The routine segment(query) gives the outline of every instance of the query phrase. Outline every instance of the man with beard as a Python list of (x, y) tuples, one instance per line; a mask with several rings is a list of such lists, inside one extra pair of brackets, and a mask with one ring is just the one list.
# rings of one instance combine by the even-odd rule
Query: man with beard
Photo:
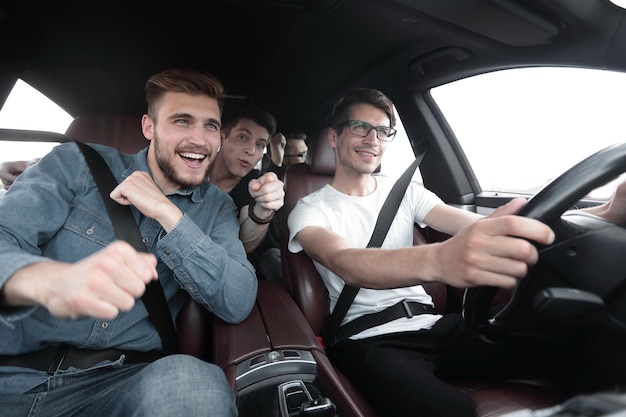
[(152, 280), (159, 280), (173, 318), (180, 312), (187, 294), (229, 324), (245, 320), (256, 299), (257, 280), (238, 235), (237, 209), (228, 195), (205, 179), (220, 147), (220, 122), (223, 100), (223, 84), (210, 74), (187, 70), (168, 70), (150, 77), (146, 85), (147, 114), (142, 117), (142, 130), (151, 145), (134, 155), (124, 155), (107, 146), (91, 145), (102, 155), (120, 184), (109, 195), (117, 204), (130, 205), (149, 253), (136, 252), (129, 244), (116, 239), (104, 205), (80, 150), (74, 143), (61, 144), (17, 179), (0, 203), (0, 377), (0, 399), (3, 416), (94, 416), (237, 415), (233, 393), (221, 369), (189, 355), (165, 354), (163, 344), (139, 298)]

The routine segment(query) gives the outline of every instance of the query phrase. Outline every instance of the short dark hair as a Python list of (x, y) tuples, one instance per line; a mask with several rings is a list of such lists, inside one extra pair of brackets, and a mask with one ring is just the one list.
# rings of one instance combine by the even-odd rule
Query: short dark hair
[(239, 100), (227, 100), (224, 105), (224, 109), (221, 120), (222, 122), (222, 129), (227, 135), (231, 129), (242, 119), (247, 119), (252, 121), (268, 130), (270, 138), (276, 132), (277, 124), (275, 117), (270, 113), (261, 108), (249, 101)]
[(355, 88), (346, 92), (335, 104), (331, 113), (330, 122), (331, 127), (335, 127), (346, 121), (350, 118), (350, 110), (352, 106), (360, 104), (369, 104), (381, 110), (386, 114), (390, 121), (390, 127), (395, 127), (396, 121), (393, 102), (383, 93), (379, 90), (367, 88)]
[(147, 110), (148, 114), (151, 118), (156, 119), (156, 109), (160, 100), (166, 92), (179, 92), (204, 95), (215, 99), (218, 103), (219, 108), (221, 113), (223, 108), (224, 100), (224, 91), (223, 86), (220, 80), (210, 73), (191, 69), (170, 69), (151, 76), (146, 83), (146, 94)]
[(306, 133), (301, 131), (296, 131), (298, 132), (290, 132), (284, 135), (287, 141), (292, 139), (303, 140), (306, 144), (308, 139), (308, 138)]

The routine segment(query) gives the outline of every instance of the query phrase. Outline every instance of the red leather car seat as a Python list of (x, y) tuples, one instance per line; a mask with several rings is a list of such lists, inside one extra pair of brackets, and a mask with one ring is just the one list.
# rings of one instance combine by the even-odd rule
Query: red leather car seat
[(119, 150), (120, 152), (132, 154), (148, 146), (149, 142), (144, 136), (142, 132), (141, 117), (132, 115), (116, 114), (108, 114), (85, 114), (79, 115), (71, 122), (66, 131), (65, 135), (71, 138), (87, 143), (96, 143), (111, 146)]
[[(320, 335), (327, 319), (329, 310), (328, 294), (325, 286), (311, 260), (304, 252), (294, 253), (289, 252), (287, 248), (288, 236), (282, 236), (281, 245), (283, 284), (291, 295), (302, 312), (315, 334)], [(285, 220), (299, 199), (331, 182), (334, 173), (335, 163), (334, 150), (327, 141), (328, 128), (324, 128), (318, 134), (316, 140), (309, 144), (307, 163), (296, 164), (289, 167), (285, 176)], [(319, 378), (329, 386), (337, 387), (340, 392), (330, 393), (349, 417), (377, 417), (377, 414), (362, 395), (339, 370), (333, 367), (323, 354), (318, 360), (323, 366), (319, 366), (318, 370)], [(286, 226), (283, 230), (288, 230)]]

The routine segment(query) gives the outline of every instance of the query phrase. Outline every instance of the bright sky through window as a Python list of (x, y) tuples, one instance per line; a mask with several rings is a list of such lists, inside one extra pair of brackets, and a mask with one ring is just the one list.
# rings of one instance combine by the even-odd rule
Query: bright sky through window
[(626, 0), (611, 0), (612, 3), (622, 8), (626, 8)]
[[(63, 133), (74, 118), (44, 95), (19, 78), (0, 112), (0, 128), (6, 128), (49, 131)], [(10, 142), (0, 141), (0, 161), (25, 160), (43, 156), (53, 147), (57, 145), (53, 143), (25, 142)]]

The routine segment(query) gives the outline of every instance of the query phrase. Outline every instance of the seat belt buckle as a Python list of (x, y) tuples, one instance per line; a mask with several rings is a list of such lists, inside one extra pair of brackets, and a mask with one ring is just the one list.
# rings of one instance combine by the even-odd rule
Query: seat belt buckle
[(406, 318), (411, 318), (414, 316), (413, 312), (412, 312), (407, 300), (405, 299), (404, 299), (401, 301), (405, 311)]
[(49, 375), (54, 375), (57, 371), (61, 369), (61, 367), (69, 349), (69, 345), (65, 344), (61, 344), (58, 349), (52, 362), (49, 367), (47, 371)]

